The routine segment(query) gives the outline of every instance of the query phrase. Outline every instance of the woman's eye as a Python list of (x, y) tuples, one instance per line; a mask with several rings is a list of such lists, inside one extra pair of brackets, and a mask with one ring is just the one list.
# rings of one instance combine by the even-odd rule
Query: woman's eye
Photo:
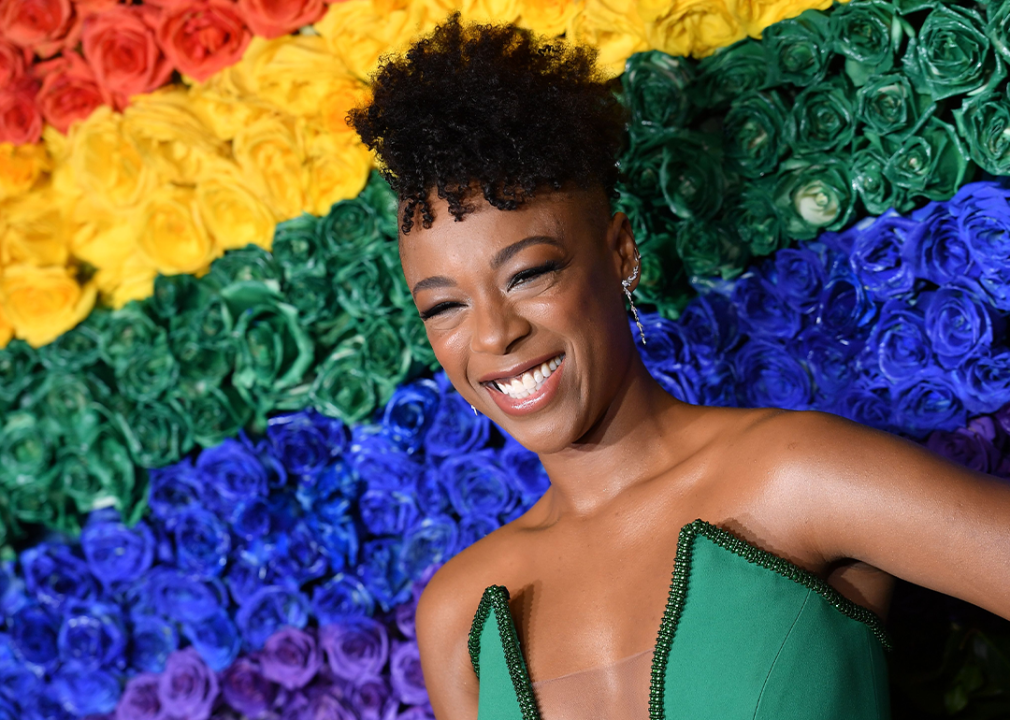
[(561, 266), (557, 261), (551, 261), (539, 266), (521, 271), (512, 278), (508, 285), (508, 289), (512, 289), (513, 287), (542, 275), (555, 271)]
[(421, 320), (426, 320), (442, 314), (449, 310), (453, 309), (461, 305), (455, 302), (444, 302), (438, 304), (427, 310), (420, 313)]

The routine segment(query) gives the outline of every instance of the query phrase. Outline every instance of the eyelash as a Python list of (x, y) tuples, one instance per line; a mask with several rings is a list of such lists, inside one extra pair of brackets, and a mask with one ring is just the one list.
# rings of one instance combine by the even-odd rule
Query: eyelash
[[(552, 260), (545, 263), (539, 266), (521, 271), (514, 276), (510, 281), (507, 287), (510, 290), (518, 284), (548, 273), (557, 271), (561, 266), (560, 262)], [(460, 304), (451, 301), (438, 304), (426, 311), (420, 314), (421, 320), (427, 320), (440, 314)]]

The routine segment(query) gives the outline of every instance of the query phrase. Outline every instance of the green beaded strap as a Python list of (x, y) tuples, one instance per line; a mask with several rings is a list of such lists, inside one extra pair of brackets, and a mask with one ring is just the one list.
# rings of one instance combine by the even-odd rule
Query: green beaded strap
[(665, 712), (663, 699), (666, 669), (675, 633), (685, 602), (694, 541), (700, 535), (719, 546), (734, 553), (752, 563), (770, 570), (819, 594), (839, 611), (848, 617), (866, 624), (886, 649), (891, 650), (891, 643), (880, 620), (874, 613), (844, 597), (822, 579), (784, 559), (761, 549), (708, 522), (698, 519), (682, 528), (679, 535), (671, 584), (667, 603), (661, 622), (652, 664), (649, 701), (650, 720), (663, 720)]
[(493, 585), (485, 589), (473, 620), (468, 640), (468, 649), (475, 674), (480, 678), (479, 658), (480, 654), (480, 636), (492, 609), (494, 610), (500, 638), (510, 676), (521, 711), (523, 720), (541, 720), (534, 696), (531, 682), (521, 652), (516, 630), (508, 604), (509, 592), (505, 586)]

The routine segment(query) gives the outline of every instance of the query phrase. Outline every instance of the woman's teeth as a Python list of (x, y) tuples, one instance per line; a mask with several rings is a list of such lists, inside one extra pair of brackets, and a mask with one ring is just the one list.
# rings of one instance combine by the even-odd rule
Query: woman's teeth
[(529, 397), (538, 393), (547, 379), (558, 368), (565, 357), (563, 353), (549, 361), (508, 381), (504, 380), (495, 381), (491, 384), (501, 392), (515, 399), (521, 399)]

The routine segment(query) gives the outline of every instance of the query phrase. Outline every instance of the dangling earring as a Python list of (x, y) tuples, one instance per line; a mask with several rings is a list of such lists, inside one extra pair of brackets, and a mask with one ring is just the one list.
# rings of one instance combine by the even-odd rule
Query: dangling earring
[(622, 281), (623, 291), (628, 299), (635, 322), (639, 330), (642, 344), (646, 345), (646, 340), (642, 323), (641, 323), (639, 314), (633, 300), (631, 289), (631, 285), (639, 276), (639, 272), (641, 257), (636, 246), (635, 252), (637, 263), (631, 276)]
[(475, 407), (471, 404), (470, 406), (473, 411), (474, 415), (477, 416), (478, 414), (478, 412)]

